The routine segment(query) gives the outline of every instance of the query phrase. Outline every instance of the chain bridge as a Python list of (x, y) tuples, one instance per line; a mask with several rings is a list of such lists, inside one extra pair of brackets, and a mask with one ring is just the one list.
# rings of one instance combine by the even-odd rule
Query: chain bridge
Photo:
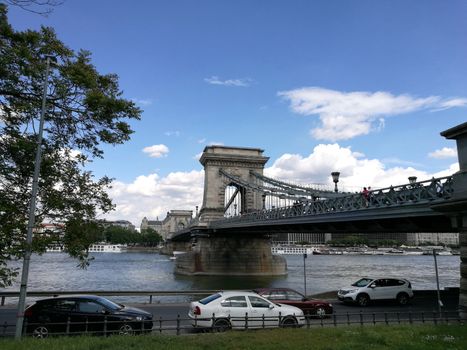
[(262, 149), (218, 146), (207, 146), (199, 159), (205, 170), (205, 182), (202, 208), (189, 227), (175, 233), (171, 239), (172, 249), (188, 251), (176, 259), (176, 272), (182, 274), (232, 275), (277, 275), (286, 274), (286, 264), (284, 258), (271, 253), (270, 234), (283, 232), (362, 233), (427, 232), (458, 232), (461, 249), (461, 288), (460, 305), (462, 314), (467, 317), (467, 122), (440, 133), (446, 138), (456, 140), (460, 170), (450, 176), (419, 181), (412, 177), (408, 183), (370, 191), (364, 195), (359, 192), (337, 191), (338, 178), (334, 176), (335, 188), (317, 184), (311, 185), (295, 184), (265, 176), (262, 171), (268, 159)]

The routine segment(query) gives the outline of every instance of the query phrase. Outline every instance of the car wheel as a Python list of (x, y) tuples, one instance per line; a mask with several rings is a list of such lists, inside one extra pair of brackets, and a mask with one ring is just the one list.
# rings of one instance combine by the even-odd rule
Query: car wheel
[(49, 331), (47, 327), (42, 325), (34, 328), (32, 332), (32, 336), (35, 338), (47, 338), (49, 334)]
[(316, 313), (315, 313), (317, 317), (321, 318), (325, 318), (326, 316), (326, 311), (323, 307), (319, 307), (316, 309)]
[(407, 293), (399, 293), (396, 298), (398, 304), (402, 306), (404, 306), (408, 304), (409, 302), (409, 297)]
[(358, 305), (362, 307), (364, 307), (368, 305), (370, 300), (370, 298), (365, 294), (359, 294), (356, 300)]
[(224, 332), (231, 329), (231, 325), (229, 321), (225, 319), (218, 319), (214, 322), (213, 327), (213, 331), (218, 332)]
[(124, 324), (119, 328), (118, 333), (120, 335), (133, 335), (135, 334), (134, 330), (132, 326), (128, 324)]
[(283, 328), (294, 328), (298, 326), (298, 324), (297, 320), (293, 317), (287, 317), (283, 319), (280, 326)]

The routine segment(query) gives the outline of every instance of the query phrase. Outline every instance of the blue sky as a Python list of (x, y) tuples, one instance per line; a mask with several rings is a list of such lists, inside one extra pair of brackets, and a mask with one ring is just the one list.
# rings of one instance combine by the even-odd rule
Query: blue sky
[(62, 41), (75, 50), (82, 48), (92, 52), (93, 62), (101, 73), (117, 73), (125, 97), (134, 100), (144, 111), (141, 121), (133, 123), (135, 133), (128, 144), (106, 148), (105, 158), (89, 165), (97, 176), (107, 175), (116, 179), (111, 193), (118, 209), (106, 217), (110, 219), (127, 219), (138, 225), (144, 216), (161, 219), (169, 209), (193, 209), (202, 202), (203, 171), (197, 157), (206, 145), (217, 143), (229, 146), (260, 147), (270, 159), (266, 171), (269, 176), (307, 183), (325, 183), (331, 181), (329, 173), (334, 170), (341, 171), (341, 185), (353, 189), (365, 186), (379, 187), (406, 182), (407, 175), (417, 175), (420, 180), (454, 172), (457, 161), (454, 142), (442, 139), (440, 132), (467, 120), (467, 1), (448, 1), (325, 1), (109, 1), (67, 0), (46, 18), (13, 7), (9, 10), (9, 20), (16, 29), (37, 29), (42, 25), (53, 27)]

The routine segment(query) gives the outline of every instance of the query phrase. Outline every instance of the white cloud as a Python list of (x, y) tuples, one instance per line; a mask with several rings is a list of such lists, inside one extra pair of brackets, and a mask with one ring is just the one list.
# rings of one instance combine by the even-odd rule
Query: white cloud
[(443, 147), (443, 148), (430, 153), (429, 154), (428, 156), (432, 158), (441, 159), (449, 158), (453, 158), (457, 157), (457, 151), (455, 148)]
[(147, 106), (152, 105), (153, 101), (152, 99), (146, 99), (132, 98), (131, 100), (135, 103), (142, 106)]
[(169, 137), (172, 136), (179, 137), (181, 135), (180, 131), (166, 131), (164, 134)]
[(306, 87), (301, 89), (279, 92), (278, 95), (288, 100), (293, 111), (303, 115), (318, 115), (322, 125), (311, 130), (311, 134), (314, 138), (333, 141), (350, 139), (357, 136), (368, 134), (373, 131), (381, 130), (385, 124), (384, 117), (392, 116), (427, 109), (434, 111), (454, 107), (463, 107), (467, 105), (467, 99), (461, 98), (443, 99), (438, 96), (431, 96), (424, 98), (416, 98), (406, 94), (397, 96), (385, 91), (373, 92), (343, 92), (316, 87)]
[(359, 191), (364, 186), (370, 186), (375, 189), (408, 183), (408, 176), (416, 176), (420, 181), (429, 179), (433, 177), (445, 176), (453, 173), (458, 170), (458, 164), (454, 164), (447, 170), (434, 174), (419, 170), (411, 166), (401, 166), (387, 167), (387, 164), (380, 160), (363, 158), (361, 153), (354, 152), (349, 148), (342, 147), (337, 144), (320, 144), (313, 149), (312, 153), (305, 157), (295, 154), (284, 154), (275, 161), (272, 166), (265, 169), (265, 175), (275, 178), (305, 184), (325, 184), (332, 187), (331, 171), (340, 171), (339, 188), (350, 192)]
[(144, 153), (148, 153), (150, 157), (157, 158), (165, 157), (169, 153), (169, 149), (166, 145), (162, 144), (158, 144), (160, 145), (156, 145), (145, 147), (143, 150)]
[(158, 217), (162, 220), (165, 216), (167, 211), (174, 209), (191, 210), (195, 211), (195, 205), (200, 207), (203, 197), (204, 171), (193, 171), (189, 172), (177, 172), (171, 173), (162, 178), (157, 174), (142, 175), (137, 177), (132, 183), (124, 183), (120, 181), (114, 182), (109, 194), (116, 206), (116, 210), (104, 216), (110, 220), (125, 219), (130, 221), (137, 226), (139, 226), (143, 217), (147, 217), (151, 219)]
[(246, 87), (250, 86), (253, 81), (251, 78), (230, 79), (224, 80), (220, 80), (218, 76), (211, 76), (210, 78), (206, 78), (203, 80), (209, 84), (216, 85), (229, 86), (242, 87)]

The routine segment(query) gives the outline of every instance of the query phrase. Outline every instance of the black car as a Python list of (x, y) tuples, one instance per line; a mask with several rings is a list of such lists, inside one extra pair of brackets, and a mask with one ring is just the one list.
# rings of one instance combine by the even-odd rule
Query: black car
[(153, 325), (152, 318), (152, 314), (140, 309), (127, 306), (115, 303), (103, 297), (92, 295), (80, 295), (76, 296), (67, 296), (44, 299), (37, 301), (26, 309), (24, 315), (25, 319), (24, 326), (27, 335), (31, 335), (40, 338), (46, 338), (50, 333), (61, 334), (98, 334), (103, 335), (115, 333), (118, 334), (132, 334), (150, 332)]

